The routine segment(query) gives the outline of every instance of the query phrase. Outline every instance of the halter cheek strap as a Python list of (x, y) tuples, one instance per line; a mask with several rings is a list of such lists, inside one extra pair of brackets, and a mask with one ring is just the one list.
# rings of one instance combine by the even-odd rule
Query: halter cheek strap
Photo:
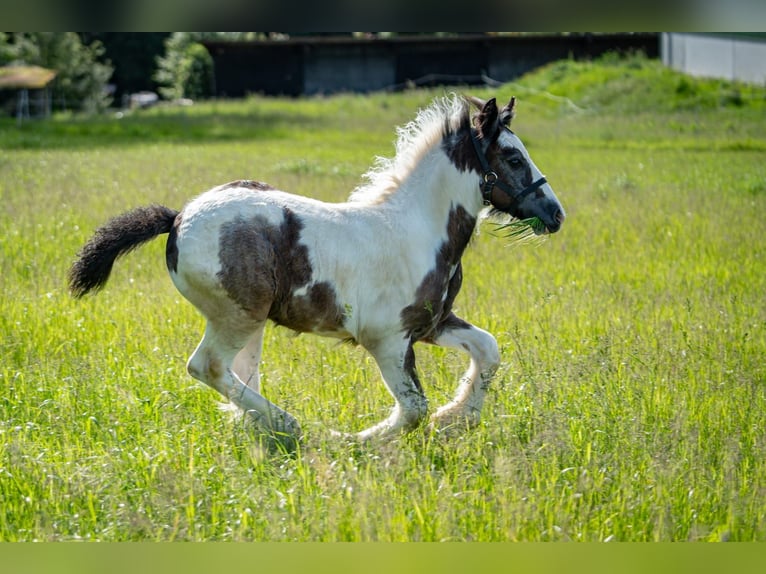
[(518, 204), (527, 196), (548, 182), (544, 176), (535, 181), (517, 194), (509, 185), (500, 180), (496, 172), (492, 170), (485, 155), (481, 150), (481, 147), (477, 137), (471, 132), (471, 139), (483, 172), (480, 183), (482, 196), (485, 205), (490, 205), (492, 192), (495, 186), (499, 188), (510, 198), (512, 202)]

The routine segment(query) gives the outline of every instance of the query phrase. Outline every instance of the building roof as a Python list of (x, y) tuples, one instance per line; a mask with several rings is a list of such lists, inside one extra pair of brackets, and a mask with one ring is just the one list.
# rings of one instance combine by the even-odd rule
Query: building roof
[(55, 78), (57, 71), (37, 66), (5, 66), (0, 68), (0, 89), (39, 89), (43, 88)]

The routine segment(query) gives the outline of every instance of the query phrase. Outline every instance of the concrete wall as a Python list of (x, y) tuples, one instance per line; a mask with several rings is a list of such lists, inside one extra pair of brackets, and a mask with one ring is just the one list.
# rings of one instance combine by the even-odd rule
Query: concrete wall
[(766, 83), (766, 36), (686, 34), (674, 33), (662, 33), (661, 48), (662, 59), (665, 65), (693, 76), (710, 77), (760, 84)]

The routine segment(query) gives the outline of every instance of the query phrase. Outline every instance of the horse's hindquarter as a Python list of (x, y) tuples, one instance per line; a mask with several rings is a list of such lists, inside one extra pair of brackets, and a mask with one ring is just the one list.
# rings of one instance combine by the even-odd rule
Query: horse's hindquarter
[(209, 319), (227, 317), (234, 303), (256, 319), (261, 307), (269, 305), (266, 300), (260, 303), (254, 301), (257, 296), (265, 297), (265, 293), (273, 289), (273, 281), (266, 270), (273, 266), (273, 253), (267, 242), (268, 237), (259, 231), (279, 224), (283, 217), (282, 211), (266, 194), (233, 187), (222, 191), (217, 188), (192, 199), (184, 208), (177, 220), (174, 240), (176, 253), (176, 267), (170, 269), (171, 278), (179, 291)]

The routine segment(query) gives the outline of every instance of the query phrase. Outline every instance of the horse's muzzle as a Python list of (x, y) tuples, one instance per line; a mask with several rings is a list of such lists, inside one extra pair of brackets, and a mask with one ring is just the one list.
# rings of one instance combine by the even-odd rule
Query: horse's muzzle
[(545, 222), (545, 229), (544, 233), (556, 233), (561, 227), (566, 217), (565, 212), (561, 209), (557, 209), (550, 222)]

